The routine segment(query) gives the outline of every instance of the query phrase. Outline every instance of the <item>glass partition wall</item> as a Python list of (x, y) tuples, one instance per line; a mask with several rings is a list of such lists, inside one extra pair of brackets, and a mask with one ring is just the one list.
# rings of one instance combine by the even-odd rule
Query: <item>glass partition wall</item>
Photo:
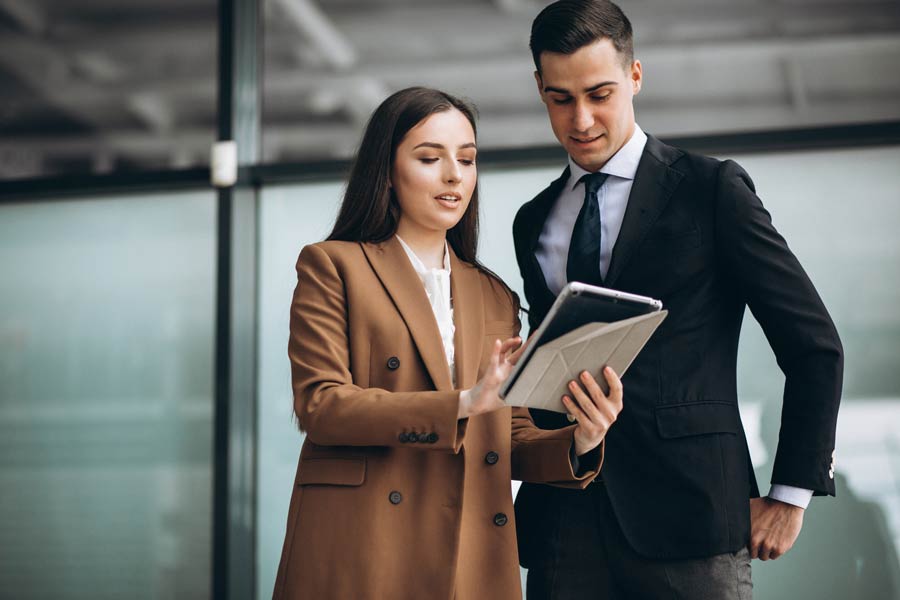
[[(744, 155), (728, 155), (747, 169), (775, 223), (812, 278), (837, 324), (846, 352), (844, 398), (839, 419), (836, 463), (837, 499), (814, 498), (806, 513), (804, 529), (794, 549), (778, 562), (754, 562), (755, 598), (762, 600), (784, 598), (893, 598), (900, 590), (900, 380), (900, 319), (893, 307), (900, 305), (900, 280), (890, 274), (900, 273), (900, 239), (894, 233), (900, 221), (900, 171), (900, 147)], [(302, 246), (325, 238), (335, 217), (342, 189), (341, 181), (271, 186), (262, 191), (260, 224), (259, 341), (258, 586), (258, 598), (270, 595), (284, 536), (288, 502), (303, 438), (293, 418), (287, 343), (290, 300), (296, 279), (294, 264)], [(777, 440), (783, 379), (761, 330), (748, 312), (745, 318), (739, 356), (739, 397), (757, 476), (765, 493), (770, 476), (772, 451)], [(562, 166), (481, 171), (482, 232), (479, 257), (521, 294), (521, 282), (513, 251), (511, 225), (516, 209), (558, 176)]]
[(215, 205), (211, 191), (0, 204), (0, 540), (0, 596), (12, 598), (195, 598), (208, 596), (211, 549), (212, 395)]
[[(211, 595), (213, 378), (217, 210), (212, 191), (112, 195), (3, 203), (0, 208), (0, 520), (0, 589), (14, 590), (17, 598), (207, 597)], [(812, 500), (798, 545), (781, 561), (753, 564), (757, 598), (813, 598), (827, 587), (831, 598), (891, 597), (898, 585), (900, 533), (900, 377), (900, 322), (891, 308), (900, 300), (900, 242), (897, 238), (900, 146), (731, 156), (750, 171), (767, 208), (812, 277), (837, 323), (847, 352), (844, 400), (839, 421), (836, 468), (838, 498)], [(337, 176), (330, 181), (262, 186), (258, 216), (256, 394), (257, 475), (255, 489), (255, 592), (258, 599), (270, 596), (285, 530), (286, 513), (302, 437), (293, 418), (287, 345), (289, 308), (299, 249), (328, 235), (344, 184)], [(512, 249), (511, 222), (517, 207), (556, 177), (562, 164), (537, 167), (482, 167), (482, 261), (522, 292)], [(748, 313), (741, 344), (739, 380), (742, 411), (759, 480), (767, 481), (777, 428), (782, 379), (764, 337)]]

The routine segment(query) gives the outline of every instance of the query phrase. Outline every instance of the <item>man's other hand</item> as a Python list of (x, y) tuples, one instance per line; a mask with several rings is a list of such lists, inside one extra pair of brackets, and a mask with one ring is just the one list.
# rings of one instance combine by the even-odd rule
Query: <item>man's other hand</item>
[(764, 561), (778, 558), (790, 550), (799, 535), (803, 521), (804, 509), (799, 507), (766, 497), (750, 499), (751, 523), (751, 537), (749, 547), (750, 556)]

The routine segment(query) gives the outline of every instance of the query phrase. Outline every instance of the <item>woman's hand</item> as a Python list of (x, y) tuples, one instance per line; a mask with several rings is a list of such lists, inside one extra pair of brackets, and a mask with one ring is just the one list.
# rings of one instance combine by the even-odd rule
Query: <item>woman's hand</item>
[(602, 370), (610, 390), (608, 395), (603, 392), (594, 378), (585, 370), (580, 375), (580, 382), (570, 381), (568, 387), (572, 397), (567, 395), (562, 398), (565, 407), (578, 423), (574, 431), (574, 438), (576, 455), (580, 456), (592, 450), (599, 445), (623, 408), (623, 390), (621, 381), (613, 369), (607, 366)]
[(507, 379), (511, 372), (514, 363), (510, 361), (512, 352), (521, 345), (521, 338), (513, 337), (501, 343), (499, 339), (495, 341), (489, 364), (483, 377), (470, 389), (460, 392), (458, 415), (459, 419), (503, 408), (505, 404), (498, 394), (501, 384)]

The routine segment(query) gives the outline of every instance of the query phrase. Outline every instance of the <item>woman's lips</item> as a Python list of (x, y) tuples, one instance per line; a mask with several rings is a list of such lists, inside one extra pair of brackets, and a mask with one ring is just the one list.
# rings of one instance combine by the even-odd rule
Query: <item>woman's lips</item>
[(456, 208), (459, 204), (461, 197), (459, 194), (451, 193), (442, 194), (435, 197), (439, 204), (445, 207), (450, 208)]

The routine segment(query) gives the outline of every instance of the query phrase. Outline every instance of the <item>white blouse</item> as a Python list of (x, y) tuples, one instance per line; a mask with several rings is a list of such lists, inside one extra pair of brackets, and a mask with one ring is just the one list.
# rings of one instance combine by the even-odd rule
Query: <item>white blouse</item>
[(428, 269), (410, 247), (397, 235), (397, 239), (401, 244), (407, 255), (412, 265), (422, 282), (436, 319), (449, 369), (452, 383), (456, 386), (455, 363), (455, 349), (454, 342), (455, 326), (453, 320), (450, 277), (451, 271), (449, 256), (449, 252), (446, 241), (444, 247), (443, 269)]

